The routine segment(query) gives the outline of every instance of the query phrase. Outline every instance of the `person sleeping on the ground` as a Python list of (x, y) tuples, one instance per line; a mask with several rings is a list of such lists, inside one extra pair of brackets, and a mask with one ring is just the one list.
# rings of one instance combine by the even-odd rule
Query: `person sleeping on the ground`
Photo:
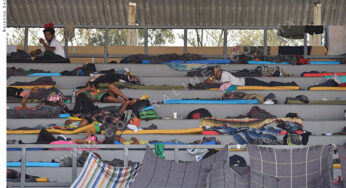
[[(220, 67), (221, 66), (215, 66), (213, 72), (214, 70), (214, 74), (203, 82), (203, 84), (214, 84), (218, 83), (224, 85), (225, 88), (226, 84), (228, 86), (225, 90), (230, 86), (234, 85), (239, 86), (297, 86), (296, 82), (284, 83), (280, 82), (272, 81), (269, 83), (253, 78), (246, 78), (236, 77), (227, 71), (223, 71)], [(222, 88), (222, 87), (223, 86), (219, 87)]]
[[(81, 93), (83, 93), (87, 95), (92, 101), (97, 101), (103, 103), (121, 103), (123, 104), (129, 101), (133, 104), (134, 102), (135, 104), (135, 100), (130, 101), (128, 97), (125, 96), (122, 91), (112, 84), (108, 84), (107, 86), (107, 90), (103, 90), (99, 89), (96, 88), (93, 82), (89, 81), (86, 87), (76, 92), (76, 96), (77, 96)], [(117, 97), (121, 97), (123, 99), (121, 99)]]

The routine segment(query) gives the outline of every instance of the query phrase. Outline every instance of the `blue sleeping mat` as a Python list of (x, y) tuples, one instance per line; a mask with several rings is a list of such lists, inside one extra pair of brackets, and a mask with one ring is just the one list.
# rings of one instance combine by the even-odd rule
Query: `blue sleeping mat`
[(189, 64), (230, 64), (231, 62), (231, 60), (227, 59), (219, 59), (215, 60), (193, 60), (189, 61), (179, 60), (175, 60), (168, 62), (164, 62), (164, 64), (172, 63)]
[(26, 75), (28, 76), (61, 76), (61, 74), (59, 73), (33, 73), (31, 74)]
[(260, 102), (257, 100), (163, 100), (163, 104), (257, 104)]
[(310, 64), (316, 65), (331, 64), (340, 64), (340, 62), (338, 61), (310, 61)]
[[(151, 144), (162, 143), (166, 145), (188, 145), (184, 143), (177, 143), (163, 142), (153, 142), (149, 144)], [(197, 145), (215, 145), (218, 143), (215, 141), (209, 141), (211, 142), (207, 142), (199, 144)]]
[(291, 64), (288, 62), (281, 62), (281, 63), (266, 61), (254, 61), (250, 60), (249, 62), (248, 60), (248, 64)]
[[(25, 150), (29, 151), (42, 150), (44, 150), (44, 148), (28, 148)], [(21, 151), (21, 148), (7, 148), (7, 151)]]
[[(26, 167), (60, 167), (60, 163), (48, 162), (26, 162)], [(7, 167), (21, 167), (21, 162), (7, 162)]]

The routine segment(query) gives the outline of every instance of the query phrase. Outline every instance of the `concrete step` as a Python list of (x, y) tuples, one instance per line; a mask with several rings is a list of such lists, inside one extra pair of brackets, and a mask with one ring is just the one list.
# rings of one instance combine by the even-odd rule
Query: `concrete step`
[[(148, 95), (153, 103), (157, 101), (157, 102), (168, 99), (177, 99), (198, 98), (202, 99), (211, 98), (221, 98), (223, 93), (218, 91), (204, 90), (146, 90), (126, 89), (122, 89), (122, 92), (127, 96), (133, 98), (140, 98), (143, 94)], [(244, 91), (245, 93), (250, 94), (260, 94), (265, 97), (270, 93), (274, 93), (279, 103), (282, 104), (284, 103), (287, 97), (294, 97), (299, 95), (303, 95), (307, 96), (311, 100), (320, 100), (324, 99), (333, 100), (339, 99), (340, 100), (346, 100), (346, 91), (307, 91), (299, 90), (297, 91)], [(72, 96), (73, 91), (78, 91), (75, 89), (61, 89), (62, 93), (67, 96)]]
[[(279, 117), (284, 117), (287, 113), (292, 112), (297, 113), (305, 120), (345, 120), (345, 115), (346, 105), (307, 105), (303, 104), (295, 105), (287, 105), (283, 104), (271, 105), (260, 104), (256, 106), (258, 106), (263, 109), (270, 113)], [(196, 109), (200, 108), (204, 108), (208, 109), (213, 116), (219, 118), (224, 118), (228, 116), (234, 117), (248, 113), (251, 108), (256, 105), (249, 104), (187, 104), (157, 104), (152, 106), (154, 106), (157, 112), (160, 117), (172, 117), (174, 112), (178, 112), (178, 116), (185, 118), (190, 112)], [(112, 103), (95, 103), (98, 107), (112, 106)], [(9, 107), (19, 106), (19, 103), (8, 103)], [(33, 103), (30, 103), (26, 106), (30, 107), (34, 107), (37, 105)], [(73, 109), (74, 104), (67, 104), (69, 109)]]
[[(148, 141), (155, 140), (162, 141), (177, 140), (181, 142), (187, 143), (191, 143), (196, 140), (200, 140), (209, 135), (157, 135), (152, 134), (150, 135), (121, 135), (128, 141), (131, 137), (135, 137), (139, 140), (144, 140)], [(316, 134), (309, 137), (308, 145), (331, 144), (333, 143), (337, 145), (343, 145), (346, 141), (346, 136), (334, 135), (330, 136), (316, 135)], [(25, 143), (36, 143), (38, 136), (37, 134), (21, 134), (17, 135), (7, 135), (7, 140), (21, 140)], [(209, 136), (213, 136), (223, 144), (234, 144), (238, 143), (233, 139), (233, 136), (229, 135), (211, 135)], [(84, 133), (77, 135), (64, 135), (68, 138), (75, 139), (84, 139)], [(101, 135), (97, 135), (99, 140), (103, 140), (105, 136)], [(277, 137), (281, 141), (283, 136), (277, 136)], [(54, 135), (57, 136), (59, 135)]]
[[(139, 77), (142, 84), (147, 85), (173, 85), (186, 86), (190, 84), (196, 85), (195, 84), (203, 82), (206, 78), (196, 77), (192, 78), (186, 77), (164, 77), (147, 76), (143, 77)], [(322, 77), (257, 77), (257, 79), (268, 82), (272, 81), (283, 82), (290, 82), (294, 81), (303, 89), (307, 89), (307, 88), (316, 84), (321, 83), (326, 81), (326, 79)], [(80, 77), (60, 76), (56, 76), (58, 77), (53, 77), (53, 79), (58, 87), (58, 88), (63, 89), (73, 89), (79, 86), (85, 86), (89, 79), (89, 77)], [(34, 76), (11, 76), (7, 81), (7, 85), (10, 85), (16, 82), (30, 82), (35, 80), (40, 77)]]
[[(303, 121), (304, 130), (305, 129), (317, 135), (321, 135), (324, 133), (332, 133), (342, 131), (346, 125), (346, 121)], [(158, 129), (181, 129), (194, 128), (199, 127), (199, 120), (187, 120), (189, 119), (181, 120), (163, 120), (161, 119), (157, 120), (142, 121), (140, 127), (141, 128), (148, 127), (152, 124), (158, 125)], [(30, 119), (30, 122), (26, 119), (7, 119), (7, 128), (14, 129), (22, 127), (35, 127), (38, 125), (46, 125), (54, 123), (59, 124), (64, 124), (66, 119), (61, 118), (59, 119)], [(10, 136), (12, 135), (7, 135)]]
[[(96, 70), (98, 71), (112, 69), (118, 70), (126, 67), (137, 76), (185, 76), (187, 72), (180, 71), (176, 71), (163, 64), (157, 64), (153, 65), (147, 64), (95, 64)], [(340, 72), (346, 71), (346, 67), (344, 63), (340, 65), (302, 65), (298, 66), (290, 65), (265, 65), (269, 67), (274, 67), (278, 66), (283, 69), (285, 73), (290, 74), (294, 74), (294, 76), (300, 76), (301, 72), (317, 71)], [(70, 71), (76, 68), (85, 65), (83, 64), (59, 64), (39, 63), (41, 64), (33, 63), (8, 63), (6, 67), (10, 67), (23, 68), (24, 70), (35, 69), (39, 69), (47, 71), (56, 72), (61, 72), (66, 70)], [(225, 70), (232, 71), (246, 69), (252, 70), (260, 65), (244, 64), (230, 64), (228, 65), (221, 65), (221, 68)]]

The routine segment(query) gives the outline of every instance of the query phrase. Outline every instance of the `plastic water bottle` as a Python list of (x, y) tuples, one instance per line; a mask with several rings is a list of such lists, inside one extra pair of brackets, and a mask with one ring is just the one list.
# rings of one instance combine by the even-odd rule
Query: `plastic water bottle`
[(72, 101), (72, 103), (75, 103), (75, 92), (73, 92)]

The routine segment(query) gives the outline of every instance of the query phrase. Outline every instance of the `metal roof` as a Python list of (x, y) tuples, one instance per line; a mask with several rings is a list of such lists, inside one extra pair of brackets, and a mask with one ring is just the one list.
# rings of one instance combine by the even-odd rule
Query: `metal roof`
[[(132, 0), (130, 1), (137, 4), (137, 23), (141, 26), (266, 26), (289, 25), (308, 25), (313, 23), (313, 5), (318, 1), (322, 3), (322, 25), (342, 25), (346, 24), (346, 0)], [(9, 26), (14, 25), (37, 25), (52, 22), (58, 25), (63, 25), (69, 23), (76, 25), (121, 26), (127, 25), (129, 0), (7, 0), (7, 23)]]

